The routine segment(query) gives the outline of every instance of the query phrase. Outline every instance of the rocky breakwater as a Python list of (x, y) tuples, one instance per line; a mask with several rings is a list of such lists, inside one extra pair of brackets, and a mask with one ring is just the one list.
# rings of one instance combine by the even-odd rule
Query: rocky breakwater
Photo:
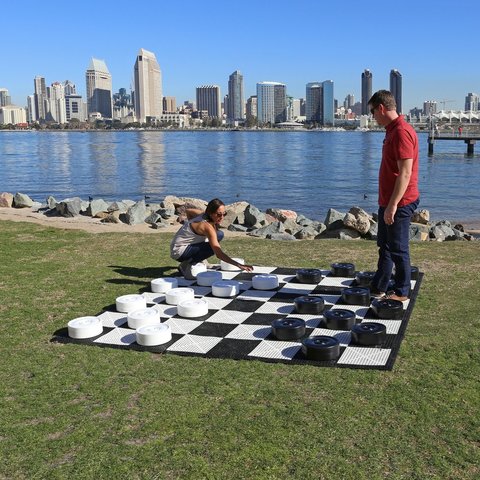
[[(377, 215), (368, 213), (355, 205), (347, 212), (340, 212), (334, 209), (329, 209), (323, 222), (311, 219), (292, 210), (270, 208), (263, 212), (253, 205), (245, 201), (239, 201), (226, 206), (226, 214), (220, 227), (236, 232), (241, 232), (251, 236), (275, 240), (292, 241), (306, 239), (343, 239), (347, 240), (366, 239), (375, 240), (377, 235)], [(167, 196), (159, 203), (148, 203), (144, 200), (139, 201), (127, 200), (108, 202), (102, 199), (91, 199), (87, 201), (77, 197), (57, 200), (50, 195), (44, 203), (36, 202), (27, 195), (20, 193), (13, 194), (4, 192), (0, 194), (0, 207), (11, 208), (30, 208), (47, 216), (73, 217), (83, 215), (98, 219), (101, 223), (124, 223), (129, 225), (148, 224), (153, 228), (160, 229), (183, 223), (186, 219), (185, 212), (187, 208), (204, 209), (208, 203), (204, 200), (186, 197)], [(462, 225), (453, 225), (447, 220), (431, 222), (429, 212), (423, 209), (415, 212), (410, 229), (410, 241), (426, 241), (475, 240), (473, 236), (465, 232)]]

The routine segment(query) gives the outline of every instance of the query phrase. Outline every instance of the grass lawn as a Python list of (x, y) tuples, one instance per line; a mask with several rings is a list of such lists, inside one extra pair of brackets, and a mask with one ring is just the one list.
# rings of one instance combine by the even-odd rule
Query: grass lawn
[[(0, 223), (0, 316), (1, 320), (0, 369), (0, 479), (349, 479), (476, 479), (480, 477), (479, 433), (480, 241), (411, 244), (412, 262), (426, 274), (393, 371), (359, 370), (184, 357), (49, 342), (54, 332), (75, 317), (96, 314), (122, 294), (136, 293), (153, 278), (173, 273), (175, 264), (169, 257), (170, 234), (94, 234), (5, 221)], [(238, 237), (224, 240), (225, 250), (254, 264), (294, 267), (328, 267), (334, 261), (354, 262), (358, 269), (374, 270), (377, 256), (375, 242), (331, 240), (284, 242)]]

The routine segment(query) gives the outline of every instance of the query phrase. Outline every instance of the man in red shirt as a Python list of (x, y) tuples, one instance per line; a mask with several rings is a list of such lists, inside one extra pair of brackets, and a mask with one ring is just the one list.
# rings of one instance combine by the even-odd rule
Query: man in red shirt
[[(380, 90), (373, 95), (369, 101), (370, 111), (377, 123), (386, 128), (386, 135), (383, 143), (382, 158), (379, 175), (379, 199), (377, 244), (379, 248), (379, 258), (376, 273), (372, 281), (371, 288), (372, 295), (402, 301), (408, 300), (411, 278), (411, 269), (409, 249), (409, 238), (410, 220), (419, 203), (418, 176), (418, 140), (415, 130), (396, 111), (396, 102), (390, 91)], [(395, 264), (394, 288), (391, 292), (387, 290)]]

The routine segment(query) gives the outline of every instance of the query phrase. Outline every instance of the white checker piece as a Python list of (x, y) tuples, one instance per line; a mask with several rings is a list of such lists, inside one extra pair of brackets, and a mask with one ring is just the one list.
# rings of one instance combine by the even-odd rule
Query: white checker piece
[(342, 309), (350, 311), (354, 313), (357, 317), (364, 318), (370, 307), (369, 306), (351, 305), (333, 305), (332, 309), (330, 310), (335, 310)]
[(127, 328), (116, 328), (99, 338), (93, 341), (96, 343), (109, 344), (118, 345), (130, 345), (136, 341), (136, 335), (134, 330)]
[(271, 326), (253, 325), (249, 325), (241, 324), (229, 333), (225, 338), (239, 339), (246, 340), (254, 340), (265, 339), (271, 332)]
[(220, 342), (223, 339), (220, 337), (212, 337), (193, 335), (185, 335), (176, 342), (169, 347), (168, 347), (167, 351), (172, 351), (194, 353), (205, 354)]
[(147, 303), (155, 303), (155, 304), (164, 302), (165, 300), (165, 294), (161, 294), (152, 292), (144, 292), (143, 295), (146, 300)]
[(242, 300), (254, 300), (267, 302), (269, 299), (277, 293), (276, 291), (266, 290), (248, 290), (243, 293), (239, 294), (236, 298)]
[(323, 278), (319, 285), (322, 286), (345, 287), (349, 287), (352, 284), (354, 280), (353, 278), (339, 277), (328, 276), (324, 278)]
[(219, 310), (210, 317), (204, 322), (209, 323), (213, 323), (236, 324), (240, 324), (244, 322), (247, 318), (251, 316), (251, 312), (244, 312), (228, 310)]
[(294, 304), (277, 302), (266, 302), (257, 309), (254, 313), (272, 313), (283, 314), (287, 315), (291, 313), (295, 310)]
[(340, 345), (345, 346), (349, 345), (351, 338), (351, 332), (342, 330), (335, 330), (320, 328), (315, 328), (309, 336), (316, 336), (320, 335), (334, 337), (340, 342)]
[(264, 340), (256, 348), (249, 353), (249, 356), (254, 357), (268, 358), (272, 359), (287, 360), (292, 360), (293, 358), (301, 348), (301, 343), (273, 341)]
[(125, 313), (105, 311), (97, 317), (101, 320), (104, 327), (110, 327), (112, 328), (121, 326), (127, 323), (127, 316)]
[(402, 321), (400, 320), (388, 320), (377, 319), (373, 320), (364, 320), (367, 322), (373, 322), (385, 325), (386, 327), (386, 333), (395, 335), (398, 334)]
[(176, 315), (177, 313), (177, 307), (173, 305), (165, 304), (156, 304), (152, 307), (160, 312), (161, 317), (171, 317)]
[(337, 364), (359, 365), (366, 366), (382, 366), (386, 364), (391, 353), (391, 349), (356, 347), (347, 347), (338, 360)]
[(170, 318), (164, 322), (162, 322), (170, 326), (172, 334), (187, 334), (199, 326), (202, 322), (180, 318)]
[(233, 298), (215, 297), (206, 297), (205, 300), (207, 300), (208, 304), (208, 309), (211, 310), (221, 310), (231, 302), (232, 302)]

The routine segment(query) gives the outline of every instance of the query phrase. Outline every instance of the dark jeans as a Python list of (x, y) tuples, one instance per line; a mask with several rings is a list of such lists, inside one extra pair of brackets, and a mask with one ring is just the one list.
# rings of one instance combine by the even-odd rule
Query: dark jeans
[(416, 201), (397, 209), (394, 218), (394, 223), (391, 225), (386, 225), (384, 219), (385, 207), (379, 207), (378, 214), (378, 221), (377, 244), (379, 248), (379, 258), (376, 273), (372, 281), (372, 285), (381, 291), (386, 291), (392, 275), (393, 265), (395, 265), (394, 286), (395, 294), (399, 296), (408, 296), (410, 291), (411, 273), (411, 269), (409, 249), (409, 230), (411, 218), (419, 203), (419, 200)]
[[(210, 243), (205, 241), (198, 243), (189, 245), (183, 253), (176, 261), (182, 262), (188, 259), (192, 264), (201, 262), (206, 259), (214, 255), (214, 253)], [(220, 230), (217, 230), (217, 238), (219, 242), (224, 238), (224, 232)]]

